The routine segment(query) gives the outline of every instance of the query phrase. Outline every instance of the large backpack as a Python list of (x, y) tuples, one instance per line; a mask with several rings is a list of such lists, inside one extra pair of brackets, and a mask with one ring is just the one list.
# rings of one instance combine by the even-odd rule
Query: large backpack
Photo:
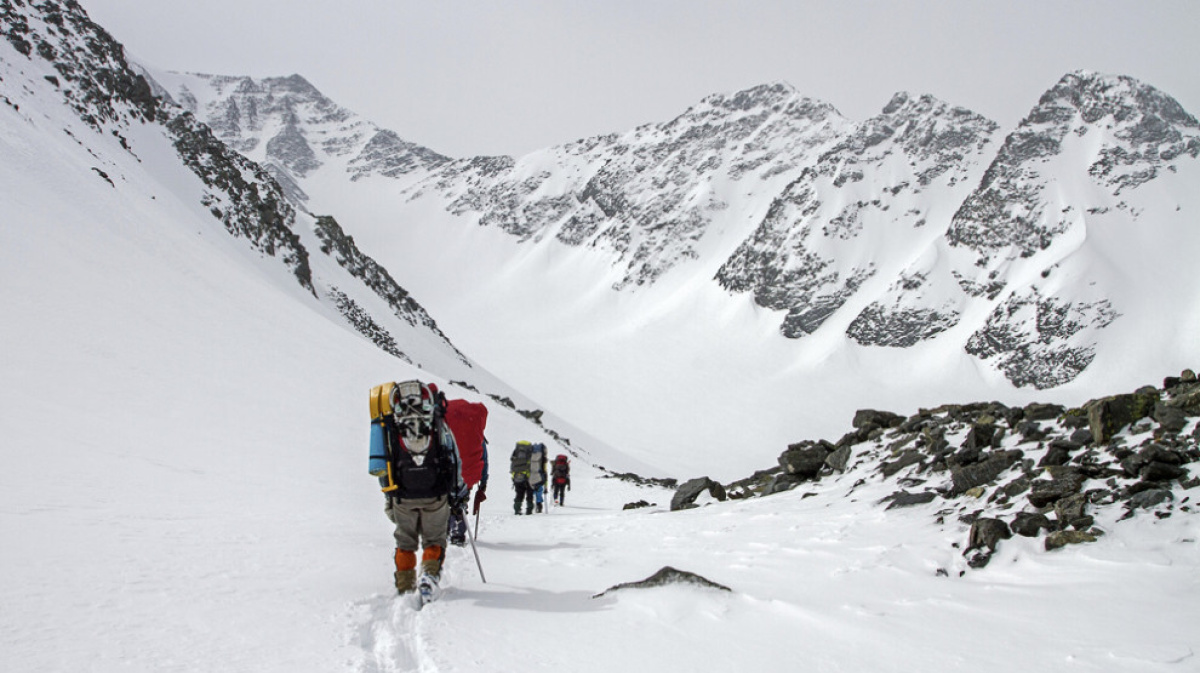
[[(430, 474), (429, 478), (420, 477), (421, 487), (447, 478), (443, 473), (454, 464), (445, 465), (441, 436), (444, 430), (445, 397), (434, 384), (424, 384), (418, 381), (408, 381), (401, 383), (384, 383), (371, 389), (369, 399), (371, 422), (369, 449), (369, 472), (378, 478), (382, 490), (389, 494), (403, 489), (399, 479), (399, 466), (402, 461)], [(426, 457), (434, 455), (434, 461), (426, 466)], [(411, 406), (406, 402), (415, 401)], [(431, 455), (430, 448), (435, 449)]]
[(533, 449), (533, 445), (527, 441), (518, 441), (515, 447), (510, 460), (510, 470), (514, 483), (527, 483), (530, 477), (531, 459)]
[(547, 478), (546, 471), (546, 448), (544, 444), (540, 443), (533, 444), (530, 456), (530, 474), (529, 481), (530, 485), (536, 488), (545, 483)]
[(485, 404), (456, 399), (448, 400), (445, 418), (446, 422), (454, 436), (458, 447), (461, 460), (463, 480), (468, 487), (472, 487), (481, 480), (484, 469), (484, 451), (485, 433), (488, 411)]
[(559, 454), (555, 459), (552, 471), (552, 479), (554, 484), (565, 484), (569, 482), (569, 474), (570, 470), (568, 457), (564, 454)]

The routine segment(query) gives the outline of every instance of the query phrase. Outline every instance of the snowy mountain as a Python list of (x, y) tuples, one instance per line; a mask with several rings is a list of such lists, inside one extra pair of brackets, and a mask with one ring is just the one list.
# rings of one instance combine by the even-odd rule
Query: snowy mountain
[[(563, 416), (637, 454), (703, 471), (689, 447), (704, 442), (749, 444), (759, 458), (799, 436), (827, 436), (863, 405), (862, 389), (906, 387), (914, 407), (958, 396), (1028, 402), (1043, 390), (1060, 400), (1137, 385), (1195, 360), (1196, 288), (1172, 280), (1196, 249), (1197, 121), (1168, 96), (1131, 78), (1080, 72), (1066, 75), (1013, 130), (929, 95), (896, 94), (877, 117), (856, 123), (782, 82), (707, 98), (675, 119), (514, 157), (447, 158), (398, 137), (374, 155), (393, 171), (362, 169), (365, 149), (382, 131), (323, 98), (298, 77), (262, 80), (162, 73), (153, 76), (174, 99), (187, 101), (222, 137), (268, 167), (296, 200), (338, 217), (489, 369), (541, 399), (553, 399)], [(716, 398), (701, 394), (714, 381), (752, 407), (822, 389), (833, 414), (803, 408), (785, 421), (714, 427), (699, 421), (726, 413)], [(650, 366), (663, 373), (687, 415), (667, 420), (619, 386)], [(438, 250), (432, 274), (421, 260), (424, 250)], [(270, 148), (305, 147), (287, 156)]]
[[(26, 250), (39, 235), (47, 241), (63, 238), (73, 249), (90, 240), (91, 256), (100, 257), (121, 239), (106, 241), (103, 229), (87, 233), (82, 223), (110, 219), (171, 236), (197, 237), (197, 259), (213, 254), (241, 259), (275, 285), (280, 300), (297, 303), (321, 322), (339, 325), (388, 356), (386, 360), (406, 371), (414, 367), (472, 396), (483, 396), (519, 418), (536, 418), (533, 431), (564, 438), (588, 439), (565, 424), (550, 427), (556, 418), (479, 366), (451, 343), (431, 315), (344, 231), (334, 216), (315, 213), (289, 200), (269, 169), (234, 151), (188, 111), (153, 94), (154, 89), (139, 68), (127, 62), (122, 47), (74, 3), (4, 3), (2, 79), (4, 84), (6, 168), (13, 173), (5, 188), (7, 209), (6, 232), (13, 251)], [(593, 445), (613, 468), (655, 470), (611, 451), (598, 442)], [(13, 267), (13, 288), (37, 282), (36, 267)], [(133, 286), (117, 301), (138, 301)], [(37, 325), (46, 317), (35, 312), (24, 321)], [(299, 103), (279, 102), (279, 109), (299, 110)], [(576, 446), (569, 452), (589, 457), (587, 446)], [(206, 274), (199, 260), (190, 273)], [(57, 202), (56, 210), (44, 211), (39, 208)], [(112, 253), (114, 266), (124, 253)], [(72, 198), (55, 198), (58, 191)]]
[[(502, 230), (524, 242), (586, 247), (607, 261), (613, 288), (630, 290), (655, 283), (673, 268), (696, 284), (718, 263), (715, 281), (732, 293), (749, 292), (757, 305), (783, 313), (780, 331), (785, 337), (802, 338), (828, 325), (859, 345), (904, 349), (960, 328), (942, 338), (1015, 384), (1043, 389), (1068, 384), (1088, 368), (1100, 350), (1121, 350), (1120, 338), (1107, 339), (1105, 329), (1137, 307), (1113, 302), (1120, 291), (1153, 292), (1049, 276), (1094, 263), (1094, 246), (1150, 224), (1162, 232), (1143, 246), (1146, 259), (1170, 255), (1196, 226), (1182, 203), (1196, 181), (1197, 122), (1168, 95), (1128, 78), (1082, 72), (1066, 75), (1007, 137), (988, 119), (929, 97), (897, 94), (878, 117), (856, 124), (782, 83), (711, 97), (672, 121), (552, 148), (520, 158), (496, 157), (451, 161), (408, 142), (392, 142), (386, 164), (405, 168), (382, 175), (414, 177), (404, 188), (410, 202), (433, 199), (448, 213)], [(194, 90), (204, 90), (203, 117), (235, 147), (267, 147), (261, 159), (300, 180), (319, 164), (309, 146), (335, 148), (323, 154), (355, 156), (340, 168), (353, 181), (363, 176), (360, 126), (375, 128), (332, 105), (297, 77), (256, 82), (243, 78), (169, 76), (177, 96), (195, 102)], [(296, 146), (304, 150), (284, 155), (271, 148)]]
[[(780, 84), (708, 99), (675, 121), (617, 136), (517, 158), (447, 160), (338, 109), (295, 78), (267, 81), (181, 76), (193, 96), (138, 64), (75, 3), (0, 0), (0, 480), (0, 662), (6, 670), (492, 671), (816, 667), (823, 670), (1058, 670), (1064, 661), (1093, 670), (1176, 671), (1196, 658), (1195, 613), (1197, 381), (1190, 374), (1130, 393), (1112, 380), (1154, 381), (1195, 356), (1186, 271), (1194, 240), (1173, 227), (1194, 203), (1173, 190), (1188, 180), (1191, 128), (1170, 102), (1125, 79), (1087, 95), (1142, 103), (1061, 137), (1062, 155), (991, 171), (998, 130), (931, 98), (898, 96), (878, 120), (855, 125)], [(477, 524), (478, 550), (450, 548), (442, 598), (419, 613), (391, 592), (392, 537), (374, 480), (366, 474), (366, 394), (372, 384), (419, 377), (489, 408), (493, 486)], [(1092, 366), (1055, 392), (1072, 405), (965, 403), (988, 385), (959, 341), (1033, 277), (1046, 305), (1058, 286), (1077, 291), (1091, 277), (1122, 317), (1082, 335), (1101, 340)], [(979, 244), (961, 207), (981, 182), (1027, 192), (1059, 163), (1078, 167), (1086, 148), (1096, 175), (1041, 187), (1045, 199), (1068, 186), (1095, 198), (1075, 258), (1063, 251), (1078, 225), (1031, 255)], [(777, 329), (791, 308), (764, 310), (713, 280), (761, 232), (804, 254), (839, 253), (813, 296), (831, 296), (874, 258), (874, 272), (812, 332), (787, 340)], [(856, 315), (931, 250), (930, 273), (887, 295), (890, 305), (963, 307), (957, 325), (906, 348), (866, 346), (842, 336)], [(506, 447), (526, 438), (575, 456), (567, 503), (539, 516), (511, 516), (503, 466)], [(839, 225), (773, 230), (814, 197)], [(203, 120), (217, 89), (244, 90), (225, 126)], [(1105, 362), (1103, 347), (1134, 318), (1137, 347)], [(668, 566), (695, 573), (728, 591), (683, 581), (647, 587)], [(1032, 324), (1067, 331), (1079, 305), (1063, 315), (1045, 309)], [(708, 474), (679, 488), (613, 471), (681, 477)], [(925, 205), (927, 218), (891, 222), (879, 214)], [(1000, 293), (971, 295), (983, 268)], [(912, 260), (873, 239), (893, 235)], [(537, 208), (513, 200), (526, 182)], [(607, 442), (564, 420), (582, 417)], [(1045, 278), (1036, 263), (1065, 254)], [(693, 171), (706, 181), (676, 191)], [(961, 201), (922, 201), (936, 190)], [(761, 265), (747, 279), (771, 282)]]

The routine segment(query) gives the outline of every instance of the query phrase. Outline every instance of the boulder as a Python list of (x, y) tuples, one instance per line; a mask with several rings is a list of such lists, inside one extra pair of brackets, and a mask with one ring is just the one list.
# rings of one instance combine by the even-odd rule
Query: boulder
[(1028, 496), (1030, 503), (1034, 506), (1039, 508), (1049, 506), (1061, 499), (1080, 493), (1083, 484), (1087, 479), (1079, 468), (1074, 466), (1048, 466), (1047, 471), (1051, 476), (1051, 480), (1037, 480), (1033, 482), (1031, 492)]
[[(1060, 528), (1066, 529), (1069, 525), (1077, 528), (1091, 526), (1091, 521), (1086, 512), (1088, 502), (1086, 494), (1078, 493), (1057, 500), (1054, 504), (1054, 509)], [(1088, 519), (1083, 526), (1075, 524), (1085, 519)]]
[(1116, 395), (1092, 401), (1086, 404), (1088, 424), (1096, 443), (1107, 443), (1124, 427), (1148, 416), (1158, 401), (1158, 390), (1151, 389), (1131, 394)]
[(802, 483), (802, 480), (794, 475), (788, 474), (779, 474), (774, 477), (768, 485), (765, 491), (766, 494), (774, 494), (783, 492), (794, 489)]
[(1189, 416), (1195, 416), (1200, 415), (1200, 386), (1192, 384), (1184, 385), (1172, 390), (1170, 399), (1166, 401), (1167, 405), (1180, 410)]
[(1065, 412), (1065, 408), (1061, 405), (1053, 404), (1032, 403), (1027, 405), (1023, 408), (1023, 418), (1028, 421), (1043, 421), (1056, 419)]
[(1162, 482), (1185, 478), (1188, 474), (1187, 470), (1176, 465), (1154, 461), (1148, 463), (1141, 468), (1138, 475), (1143, 481), (1152, 482)]
[(881, 473), (886, 477), (893, 476), (905, 468), (915, 464), (923, 462), (925, 457), (919, 450), (911, 449), (904, 452), (895, 460), (884, 463), (880, 468)]
[(827, 456), (825, 460), (825, 465), (835, 472), (845, 472), (852, 454), (851, 446), (847, 445), (841, 445)]
[(989, 484), (1023, 457), (1023, 452), (1019, 450), (995, 451), (981, 462), (971, 465), (951, 469), (952, 482), (951, 495), (960, 495), (977, 486)]
[(872, 426), (879, 428), (890, 428), (898, 426), (905, 421), (905, 417), (890, 412), (866, 409), (856, 411), (852, 423), (853, 427), (860, 430)]
[(1007, 523), (999, 519), (991, 518), (979, 518), (972, 525), (969, 532), (968, 550), (985, 548), (994, 552), (1000, 540), (1012, 538), (1012, 532)]
[(1047, 536), (1045, 543), (1045, 550), (1052, 551), (1070, 545), (1096, 541), (1096, 536), (1090, 532), (1075, 530), (1063, 530), (1054, 532)]
[(724, 488), (718, 483), (707, 477), (701, 477), (690, 480), (679, 486), (672, 498), (670, 510), (674, 511), (696, 507), (695, 501), (703, 492), (707, 491), (716, 499), (723, 501), (727, 498)]
[(1091, 444), (1095, 441), (1090, 428), (1080, 428), (1075, 430), (1074, 430), (1070, 436), (1070, 441), (1083, 446)]
[(890, 501), (887, 510), (912, 506), (929, 503), (936, 499), (937, 493), (930, 491), (919, 493), (910, 493), (906, 491), (900, 491), (884, 499), (885, 502)]
[(1155, 406), (1152, 416), (1160, 425), (1163, 429), (1176, 434), (1182, 431), (1187, 425), (1187, 414), (1181, 408), (1167, 404), (1163, 402), (1159, 402)]
[(615, 585), (600, 593), (593, 596), (593, 598), (598, 598), (612, 592), (620, 590), (652, 588), (665, 586), (673, 584), (682, 584), (715, 589), (728, 592), (732, 591), (729, 587), (719, 584), (692, 572), (678, 570), (670, 566), (665, 566), (649, 577), (643, 580)]
[(821, 470), (825, 465), (826, 458), (832, 453), (832, 446), (825, 442), (806, 442), (791, 445), (779, 458), (779, 463), (787, 474), (793, 475), (802, 479), (811, 479), (817, 477)]
[(1039, 513), (1021, 512), (1016, 515), (1014, 520), (1011, 525), (1011, 530), (1016, 534), (1026, 537), (1037, 537), (1041, 530), (1052, 531), (1055, 527), (1048, 517)]
[(1172, 501), (1174, 497), (1170, 490), (1159, 488), (1152, 488), (1150, 489), (1141, 491), (1133, 495), (1128, 501), (1128, 505), (1130, 509), (1150, 509), (1159, 505), (1165, 502)]

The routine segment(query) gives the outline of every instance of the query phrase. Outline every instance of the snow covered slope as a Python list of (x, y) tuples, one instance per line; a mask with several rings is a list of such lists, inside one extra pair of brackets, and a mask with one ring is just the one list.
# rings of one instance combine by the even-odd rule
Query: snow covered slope
[[(1117, 526), (1109, 509), (1096, 522), (1112, 532), (1099, 543), (1052, 553), (1024, 537), (1005, 543), (986, 569), (958, 576), (966, 525), (953, 517), (937, 522), (940, 503), (893, 511), (876, 504), (895, 489), (866, 465), (802, 490), (668, 513), (669, 490), (612, 479), (596, 468), (651, 469), (545, 413), (536, 426), (534, 403), (477, 365), (441, 316), (442, 334), (386, 275), (331, 223), (391, 215), (380, 199), (365, 199), (350, 211), (288, 207), (277, 188), (174, 107), (154, 101), (115, 43), (72, 3), (0, 0), (0, 466), (0, 668), (13, 671), (382, 671), (677, 670), (683, 667), (907, 671), (916, 669), (1035, 670), (1175, 671), (1196, 660), (1196, 517), (1139, 515)], [(725, 408), (699, 431), (746, 425), (743, 405), (758, 403), (754, 418), (786, 418), (799, 405), (815, 416), (841, 414), (837, 398), (750, 400), (735, 393), (771, 380), (794, 343), (777, 337), (777, 316), (729, 304), (719, 288), (677, 298), (665, 290), (670, 273), (638, 295), (634, 324), (600, 321), (630, 314), (628, 295), (594, 288), (595, 257), (572, 247), (522, 248), (500, 229), (414, 227), (413, 236), (461, 238), (464, 276), (527, 267), (555, 284), (531, 285), (516, 272), (457, 302), (486, 304), (512, 290), (511, 303), (461, 320), (472, 341), (495, 347), (553, 344), (536, 375), (568, 385), (564, 399), (581, 398), (591, 378), (656, 396), (655, 416)], [(451, 548), (443, 599), (419, 614), (391, 593), (392, 538), (373, 479), (365, 475), (365, 391), (383, 379), (433, 379), (456, 395), (488, 403), (493, 446), (567, 433), (577, 457), (566, 506), (532, 518), (508, 515), (503, 469), (496, 469), (479, 528), (484, 583), (468, 550)], [(782, 447), (698, 442), (686, 447), (695, 466), (767, 467)], [(495, 331), (483, 318), (542, 308), (551, 300), (575, 332)], [(648, 576), (667, 564), (700, 573), (733, 591), (681, 586), (601, 592)], [(689, 341), (688, 313), (723, 322), (735, 333)], [(393, 178), (372, 174), (352, 183), (377, 189)], [(904, 404), (909, 378), (882, 402)], [(455, 291), (424, 280), (449, 307)], [(636, 340), (648, 353), (631, 358), (620, 349)], [(411, 263), (403, 271), (418, 278), (434, 265)], [(747, 323), (761, 348), (745, 353)], [(308, 177), (316, 202), (321, 169)], [(433, 256), (423, 247), (400, 260)], [(855, 400), (881, 395), (858, 387)]]
[[(264, 80), (156, 73), (175, 99), (185, 99), (227, 139), (270, 167), (314, 208), (332, 213), (433, 311), (463, 346), (490, 369), (594, 434), (681, 477), (713, 471), (730, 478), (776, 455), (780, 447), (802, 438), (832, 437), (858, 409), (871, 406), (908, 412), (949, 399), (1066, 400), (1136, 386), (1191, 365), (1197, 358), (1199, 287), (1174, 280), (1200, 247), (1195, 186), (1200, 185), (1200, 125), (1168, 95), (1129, 78), (1082, 72), (1066, 75), (1013, 131), (928, 95), (897, 94), (877, 117), (855, 123), (781, 82), (708, 98), (670, 121), (518, 156), (448, 159), (406, 140), (389, 144), (388, 172), (362, 170), (361, 156), (376, 127), (327, 100), (297, 77)], [(712, 467), (699, 446), (725, 446), (728, 460)], [(298, 145), (303, 137), (311, 162), (271, 149)], [(641, 385), (642, 372), (656, 372), (653, 386)], [(783, 414), (748, 413), (783, 407)]]

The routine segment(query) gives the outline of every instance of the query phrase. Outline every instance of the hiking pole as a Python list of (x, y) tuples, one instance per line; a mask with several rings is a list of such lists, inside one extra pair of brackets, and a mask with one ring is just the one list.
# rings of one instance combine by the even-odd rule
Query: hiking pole
[[(470, 527), (467, 527), (468, 538), (470, 542), (481, 578), (483, 583), (487, 583), (475, 543), (475, 537)], [(476, 515), (476, 527), (478, 524), (478, 515)]]

